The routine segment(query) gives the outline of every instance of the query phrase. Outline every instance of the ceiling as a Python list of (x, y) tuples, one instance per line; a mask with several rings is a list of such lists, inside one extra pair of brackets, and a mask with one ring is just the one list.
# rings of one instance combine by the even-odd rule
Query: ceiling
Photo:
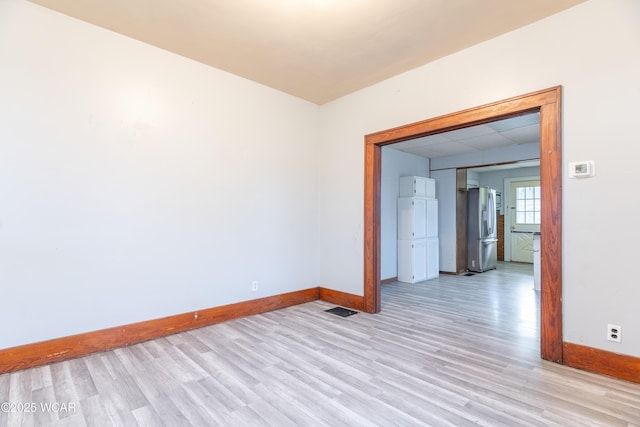
[(35, 3), (279, 90), (318, 104), (323, 104), (411, 69), (549, 16), (587, 0), (178, 0), (29, 0)]
[(414, 139), (391, 145), (388, 147), (426, 158), (435, 158), (472, 152), (503, 148), (520, 144), (539, 143), (540, 137), (540, 113), (536, 112), (497, 121)]

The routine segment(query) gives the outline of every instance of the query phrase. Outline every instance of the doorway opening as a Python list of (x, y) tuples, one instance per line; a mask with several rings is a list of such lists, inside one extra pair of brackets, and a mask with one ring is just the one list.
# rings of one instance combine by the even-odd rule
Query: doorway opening
[(533, 234), (540, 231), (541, 225), (541, 208), (540, 181), (539, 177), (532, 176), (509, 179), (505, 186), (505, 192), (507, 208), (505, 212), (505, 261), (534, 263)]
[(543, 359), (563, 363), (562, 322), (562, 256), (561, 226), (562, 208), (561, 179), (561, 86), (548, 89), (500, 101), (365, 136), (365, 175), (364, 286), (364, 310), (373, 313), (380, 311), (380, 219), (381, 151), (383, 146), (416, 138), (491, 122), (537, 111), (540, 115), (540, 183), (542, 199), (540, 215), (544, 218), (541, 229), (541, 280), (542, 286), (540, 296), (540, 352)]

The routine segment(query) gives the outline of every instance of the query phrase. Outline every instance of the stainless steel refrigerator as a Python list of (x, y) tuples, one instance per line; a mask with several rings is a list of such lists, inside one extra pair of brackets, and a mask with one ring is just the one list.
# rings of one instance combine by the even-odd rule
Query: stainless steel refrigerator
[(498, 241), (496, 231), (496, 190), (485, 187), (469, 189), (467, 193), (467, 266), (468, 271), (481, 272), (497, 268), (497, 243)]

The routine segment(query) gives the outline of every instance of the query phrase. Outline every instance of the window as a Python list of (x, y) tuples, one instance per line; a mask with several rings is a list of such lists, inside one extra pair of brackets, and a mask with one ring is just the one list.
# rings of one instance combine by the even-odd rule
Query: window
[(540, 211), (540, 186), (528, 186), (526, 187), (518, 187), (516, 193), (516, 224), (541, 224)]

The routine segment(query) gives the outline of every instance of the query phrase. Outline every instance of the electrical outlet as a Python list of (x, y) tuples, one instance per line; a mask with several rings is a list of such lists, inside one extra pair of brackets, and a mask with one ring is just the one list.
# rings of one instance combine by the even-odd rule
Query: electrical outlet
[(620, 343), (621, 341), (621, 326), (618, 325), (608, 324), (607, 329), (607, 340)]
[(252, 281), (252, 283), (251, 290), (253, 291), (257, 291), (258, 289), (258, 281)]

